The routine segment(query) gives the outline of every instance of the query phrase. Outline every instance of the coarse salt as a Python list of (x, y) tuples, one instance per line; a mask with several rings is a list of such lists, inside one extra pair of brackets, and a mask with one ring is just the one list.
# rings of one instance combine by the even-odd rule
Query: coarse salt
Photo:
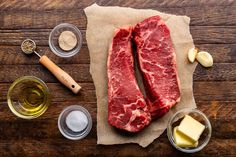
[(82, 131), (87, 127), (88, 123), (88, 119), (87, 117), (83, 112), (79, 111), (74, 111), (70, 112), (66, 118), (66, 124), (68, 128), (74, 132), (78, 132)]

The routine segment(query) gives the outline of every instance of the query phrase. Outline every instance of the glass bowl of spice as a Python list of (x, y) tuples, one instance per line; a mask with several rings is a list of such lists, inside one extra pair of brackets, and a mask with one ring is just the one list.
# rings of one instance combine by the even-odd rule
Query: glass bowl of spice
[(68, 58), (66, 57), (71, 57), (78, 53), (80, 51), (82, 44), (82, 36), (80, 30), (75, 26), (71, 24), (66, 23), (62, 23), (62, 24), (57, 25), (51, 32), (49, 36), (49, 46), (52, 52), (58, 56), (61, 57)]
[(90, 114), (84, 107), (77, 105), (73, 105), (64, 109), (61, 113), (58, 119), (58, 127), (62, 135), (67, 138), (73, 140), (78, 140), (82, 139), (88, 135), (91, 130), (92, 126), (92, 119)]

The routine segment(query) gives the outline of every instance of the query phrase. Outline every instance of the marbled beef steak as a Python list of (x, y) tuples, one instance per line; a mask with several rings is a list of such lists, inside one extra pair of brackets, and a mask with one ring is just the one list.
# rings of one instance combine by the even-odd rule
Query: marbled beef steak
[(152, 118), (158, 118), (164, 115), (173, 106), (180, 101), (180, 88), (179, 81), (176, 68), (176, 57), (170, 35), (170, 32), (168, 28), (159, 16), (154, 16), (144, 20), (136, 25), (133, 32), (134, 38), (135, 43), (137, 47), (137, 51), (140, 69), (142, 73), (145, 87), (147, 95), (147, 99), (146, 99)]
[(150, 123), (151, 117), (146, 104), (144, 97), (139, 88), (135, 77), (134, 66), (134, 60), (132, 52), (131, 40), (132, 36), (132, 27), (123, 27), (125, 28), (116, 29), (114, 35), (113, 40), (110, 46), (107, 64), (108, 71), (108, 122), (113, 126), (120, 129), (125, 130), (129, 132), (137, 132), (141, 130)]

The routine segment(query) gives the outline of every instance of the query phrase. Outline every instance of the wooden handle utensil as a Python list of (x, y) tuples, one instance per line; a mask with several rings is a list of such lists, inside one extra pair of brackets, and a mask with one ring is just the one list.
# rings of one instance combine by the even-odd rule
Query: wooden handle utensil
[(73, 78), (63, 70), (59, 67), (46, 56), (44, 55), (40, 57), (39, 62), (47, 68), (57, 79), (67, 87), (74, 93), (77, 94), (81, 88), (81, 86), (75, 82)]

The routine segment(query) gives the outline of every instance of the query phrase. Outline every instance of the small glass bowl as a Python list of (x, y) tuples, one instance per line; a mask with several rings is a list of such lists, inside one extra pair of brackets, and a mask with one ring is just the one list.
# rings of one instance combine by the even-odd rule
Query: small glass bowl
[[(58, 56), (61, 57), (65, 58), (74, 56), (76, 54), (80, 51), (82, 44), (82, 36), (80, 30), (75, 26), (71, 24), (66, 23), (62, 23), (62, 24), (57, 25), (51, 32), (49, 36), (49, 46), (52, 52)], [(70, 31), (74, 33), (77, 39), (77, 45), (73, 49), (69, 51), (65, 51), (60, 48), (59, 45), (58, 41), (60, 34), (64, 31)]]
[[(58, 127), (62, 135), (67, 138), (71, 140), (79, 140), (84, 138), (90, 133), (92, 126), (92, 119), (90, 114), (84, 107), (77, 105), (73, 105), (64, 109), (59, 116), (58, 121)], [(88, 122), (88, 124), (85, 129), (81, 130), (83, 131), (75, 132), (71, 130), (71, 129), (67, 127), (66, 121), (66, 117), (68, 116), (71, 111), (80, 111), (84, 113), (87, 118)]]
[[(170, 142), (175, 148), (183, 152), (188, 153), (194, 153), (199, 151), (203, 149), (208, 143), (211, 137), (212, 129), (210, 122), (204, 113), (196, 109), (182, 109), (174, 114), (170, 119), (168, 123), (167, 131), (167, 135)], [(189, 115), (201, 123), (205, 126), (205, 129), (200, 137), (198, 141), (198, 146), (194, 148), (192, 147), (185, 147), (187, 148), (177, 146), (175, 143), (173, 135), (173, 130), (175, 126), (179, 126), (179, 125), (181, 121), (185, 115)]]
[(11, 111), (17, 116), (24, 119), (33, 119), (38, 117), (44, 113), (47, 109), (50, 103), (50, 99), (49, 90), (46, 84), (40, 79), (36, 77), (32, 76), (24, 76), (15, 80), (10, 87), (8, 91), (7, 98), (8, 105)]

